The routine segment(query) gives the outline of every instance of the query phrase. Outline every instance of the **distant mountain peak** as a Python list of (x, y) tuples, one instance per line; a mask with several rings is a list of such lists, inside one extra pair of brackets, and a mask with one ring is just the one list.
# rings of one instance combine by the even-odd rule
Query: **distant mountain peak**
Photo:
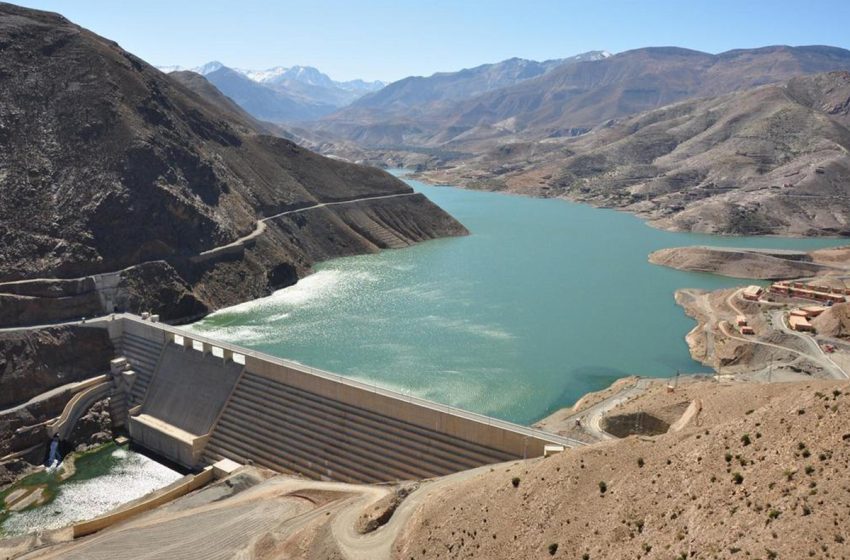
[(225, 65), (218, 61), (212, 61), (191, 70), (202, 75), (206, 75), (210, 73), (214, 72), (224, 67)]

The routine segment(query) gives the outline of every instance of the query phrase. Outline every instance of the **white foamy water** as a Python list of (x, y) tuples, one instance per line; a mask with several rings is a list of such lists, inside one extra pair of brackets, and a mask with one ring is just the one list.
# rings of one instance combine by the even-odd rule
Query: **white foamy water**
[(19, 535), (41, 530), (48, 530), (62, 528), (73, 523), (98, 517), (123, 504), (136, 499), (165, 486), (181, 478), (181, 474), (143, 455), (123, 449), (117, 449), (111, 455), (120, 461), (106, 474), (92, 479), (76, 481), (71, 480), (59, 486), (56, 498), (49, 504), (24, 511), (11, 513), (2, 526), (2, 531), (7, 535)]

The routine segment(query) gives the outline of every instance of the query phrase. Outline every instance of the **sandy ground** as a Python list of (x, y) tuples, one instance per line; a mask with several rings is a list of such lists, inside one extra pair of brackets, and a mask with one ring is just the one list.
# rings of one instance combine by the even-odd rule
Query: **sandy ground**
[(847, 381), (812, 381), (792, 384), (692, 384), (683, 392), (650, 391), (632, 406), (661, 413), (679, 402), (698, 396), (706, 405), (699, 426), (693, 424), (678, 433), (652, 437), (632, 437), (573, 450), (554, 457), (499, 467), (473, 481), (467, 481), (428, 501), (396, 544), (395, 559), (476, 558), (604, 558), (846, 558), (850, 553), (845, 519), (850, 503), (848, 464), (850, 453), (845, 416)]

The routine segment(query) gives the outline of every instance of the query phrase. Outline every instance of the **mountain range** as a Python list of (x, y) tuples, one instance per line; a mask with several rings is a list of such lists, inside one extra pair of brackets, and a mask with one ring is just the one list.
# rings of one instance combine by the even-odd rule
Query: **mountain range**
[(164, 66), (158, 68), (165, 72), (191, 71), (204, 76), (226, 95), (230, 97), (256, 118), (276, 123), (304, 121), (317, 119), (349, 104), (364, 95), (381, 89), (385, 84), (379, 81), (368, 82), (363, 80), (335, 81), (314, 67), (304, 66), (284, 67), (280, 66), (264, 70), (253, 70), (228, 67), (216, 60), (197, 67), (188, 69), (177, 66)]
[[(427, 78), (409, 78), (389, 85), (324, 118), (313, 127), (343, 140), (351, 140), (364, 147), (420, 148), (424, 147), (477, 151), (481, 144), (504, 138), (538, 139), (582, 134), (604, 121), (656, 108), (685, 99), (716, 95), (787, 80), (795, 76), (850, 68), (850, 51), (824, 46), (793, 47), (773, 46), (756, 49), (739, 49), (715, 55), (681, 48), (667, 47), (642, 48), (609, 56), (597, 53), (546, 63), (527, 64), (514, 60), (449, 75), (438, 74)], [(498, 69), (519, 77), (515, 81), (480, 79)], [(493, 87), (456, 87), (456, 81), (465, 84), (493, 84)]]
[(548, 197), (564, 197), (603, 206), (625, 208), (651, 220), (654, 225), (668, 229), (733, 234), (850, 235), (850, 198), (847, 194), (850, 165), (850, 71), (837, 71), (795, 77), (783, 83), (760, 86), (717, 96), (684, 101), (628, 117), (609, 120), (578, 137), (502, 143), (471, 158), (446, 163), (424, 174), (429, 180)]

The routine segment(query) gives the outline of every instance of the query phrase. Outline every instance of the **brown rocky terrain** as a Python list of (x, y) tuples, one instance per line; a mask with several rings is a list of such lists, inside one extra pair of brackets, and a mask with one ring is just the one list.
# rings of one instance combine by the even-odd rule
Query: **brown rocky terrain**
[(812, 323), (819, 334), (830, 337), (847, 340), (850, 340), (850, 304), (845, 303), (834, 305), (825, 311), (819, 316), (813, 319)]
[(442, 168), (420, 174), (424, 180), (492, 190), (504, 190), (538, 196), (559, 197), (629, 210), (649, 220), (652, 225), (668, 229), (730, 234), (845, 235), (850, 213), (845, 185), (850, 174), (850, 120), (850, 72), (831, 73), (795, 78), (784, 84), (765, 86), (716, 97), (682, 102), (620, 120), (612, 120), (577, 138), (505, 143), (473, 159), (447, 164)]
[[(422, 196), (414, 195), (328, 207), (324, 203), (412, 193), (410, 187), (384, 172), (322, 157), (288, 141), (260, 133), (256, 122), (218, 97), (203, 96), (103, 38), (73, 24), (58, 15), (1, 4), (0, 9), (0, 199), (0, 283), (0, 325), (28, 324), (103, 312), (115, 305), (133, 310), (148, 307), (170, 320), (186, 320), (222, 306), (267, 294), (273, 289), (294, 283), (315, 261), (466, 232), (462, 226)], [(120, 271), (116, 293), (104, 294), (102, 283), (87, 276)], [(257, 220), (288, 210), (313, 207), (317, 209), (266, 223), (261, 232)], [(232, 249), (200, 257), (201, 253), (230, 244)]]
[[(697, 391), (705, 403), (701, 425), (655, 437), (633, 437), (574, 450), (546, 459), (501, 466), (439, 493), (414, 515), (408, 529), (395, 544), (395, 558), (575, 558), (598, 559), (625, 558), (772, 558), (841, 557), (849, 554), (843, 522), (848, 506), (846, 466), (850, 456), (841, 408), (846, 405), (847, 383), (815, 382), (782, 386), (737, 384), (728, 388), (711, 383)], [(648, 410), (676, 403), (684, 396), (659, 392), (652, 403), (635, 401), (632, 406)]]
[(6, 408), (23, 402), (44, 392), (62, 385), (93, 377), (109, 369), (109, 361), (114, 355), (113, 347), (106, 330), (99, 328), (89, 328), (81, 326), (64, 326), (33, 331), (13, 331), (0, 333), (0, 408)]
[[(845, 271), (850, 262), (847, 256), (847, 248), (832, 250), (825, 261), (818, 260), (820, 256), (826, 254), (819, 251), (808, 252), (751, 250), (752, 249), (735, 249), (719, 247), (678, 247), (658, 250), (650, 254), (649, 259), (650, 263), (687, 271), (712, 273), (730, 277), (769, 280), (791, 279)], [(838, 256), (839, 250), (843, 255)]]

